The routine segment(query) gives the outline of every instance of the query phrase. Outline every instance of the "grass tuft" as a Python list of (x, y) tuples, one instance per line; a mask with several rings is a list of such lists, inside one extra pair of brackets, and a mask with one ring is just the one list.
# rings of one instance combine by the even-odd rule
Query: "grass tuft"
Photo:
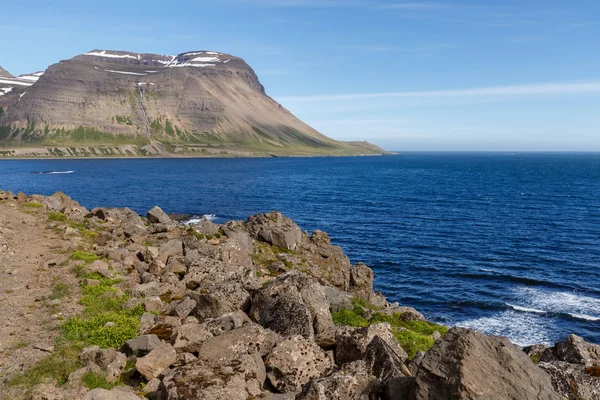
[(364, 327), (383, 322), (389, 323), (392, 329), (394, 335), (402, 347), (412, 359), (418, 351), (426, 351), (433, 346), (434, 340), (430, 335), (436, 331), (443, 335), (448, 331), (447, 327), (427, 321), (405, 321), (401, 319), (401, 315), (397, 314), (390, 316), (375, 312), (371, 319), (366, 319), (363, 315), (364, 308), (376, 311), (378, 308), (362, 300), (353, 299), (354, 308), (351, 310), (346, 310), (332, 313), (333, 322), (338, 325), (343, 325), (357, 327)]
[(39, 203), (33, 202), (29, 202), (31, 203), (27, 203), (23, 204), (24, 207), (38, 209), (43, 207), (43, 205)]
[(49, 213), (48, 214), (48, 220), (50, 221), (54, 221), (63, 222), (67, 221), (67, 216), (60, 212), (51, 212)]
[(80, 260), (86, 262), (87, 264), (91, 264), (93, 262), (101, 259), (100, 257), (93, 253), (82, 251), (76, 251), (69, 257), (73, 260)]
[(84, 374), (81, 379), (82, 383), (90, 390), (98, 388), (109, 390), (113, 388), (119, 384), (117, 383), (109, 382), (103, 374), (94, 373), (90, 371)]
[(66, 283), (62, 282), (58, 282), (53, 285), (52, 289), (52, 293), (50, 297), (53, 300), (57, 299), (61, 299), (65, 297), (69, 294), (69, 287)]
[(81, 364), (78, 359), (78, 355), (81, 350), (81, 347), (71, 343), (62, 345), (57, 351), (45, 357), (35, 365), (20, 375), (7, 382), (12, 386), (22, 386), (27, 388), (31, 388), (36, 385), (50, 381), (53, 381), (61, 385), (66, 383), (70, 374), (80, 368)]

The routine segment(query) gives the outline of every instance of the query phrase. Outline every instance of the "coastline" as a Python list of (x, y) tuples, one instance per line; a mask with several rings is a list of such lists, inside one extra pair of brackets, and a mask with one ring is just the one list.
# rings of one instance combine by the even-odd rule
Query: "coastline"
[[(221, 393), (237, 393), (239, 398), (285, 394), (290, 398), (312, 400), (324, 390), (336, 399), (356, 399), (366, 391), (376, 398), (415, 398), (406, 393), (422, 390), (453, 394), (456, 382), (463, 382), (463, 394), (487, 388), (505, 399), (515, 393), (538, 398), (559, 399), (559, 390), (578, 390), (578, 395), (600, 383), (592, 379), (596, 347), (573, 335), (555, 347), (533, 346), (524, 352), (504, 338), (483, 335), (465, 328), (448, 328), (427, 322), (417, 310), (388, 302), (380, 293), (373, 292), (374, 273), (362, 262), (352, 266), (340, 247), (331, 245), (328, 234), (317, 230), (310, 235), (280, 213), (256, 214), (243, 221), (232, 221), (218, 225), (206, 220), (190, 228), (175, 223), (156, 206), (143, 218), (128, 209), (101, 208), (88, 211), (62, 193), (45, 196), (0, 192), (0, 213), (5, 221), (29, 221), (22, 229), (19, 224), (0, 226), (6, 238), (19, 238), (23, 229), (58, 246), (51, 260), (41, 262), (36, 280), (51, 274), (35, 286), (39, 292), (55, 291), (57, 277), (73, 285), (73, 296), (42, 300), (37, 308), (73, 306), (55, 332), (63, 341), (62, 346), (79, 346), (74, 359), (64, 357), (68, 347), (52, 348), (27, 360), (24, 372), (11, 371), (7, 391), (22, 390), (23, 381), (44, 359), (71, 363), (73, 370), (62, 372), (67, 385), (55, 389), (71, 398), (96, 393), (115, 392), (114, 385), (133, 395), (132, 384), (143, 387), (144, 394), (171, 399), (189, 398), (188, 394), (211, 396)], [(447, 383), (428, 380), (432, 364), (448, 372)], [(85, 382), (91, 373), (117, 385), (104, 384), (92, 390)], [(208, 386), (196, 383), (219, 375), (230, 365), (234, 380), (213, 379)], [(113, 310), (97, 309), (92, 305), (111, 296), (117, 299)], [(11, 347), (11, 364), (35, 347)], [(7, 257), (16, 257), (22, 252), (17, 241), (6, 242)], [(580, 385), (574, 389), (559, 387), (564, 376)], [(15, 340), (21, 335), (32, 339), (25, 326), (16, 326)], [(43, 327), (37, 333), (35, 340), (51, 341)], [(578, 359), (561, 351), (564, 347), (585, 355)], [(502, 385), (487, 378), (491, 373), (502, 377)]]

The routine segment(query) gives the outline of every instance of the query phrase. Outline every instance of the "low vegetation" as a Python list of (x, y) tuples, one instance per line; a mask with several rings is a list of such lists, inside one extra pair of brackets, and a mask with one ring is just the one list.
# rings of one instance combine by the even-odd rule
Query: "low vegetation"
[[(430, 336), (436, 331), (443, 335), (448, 331), (447, 327), (427, 321), (404, 321), (399, 314), (391, 316), (376, 312), (378, 308), (361, 299), (355, 299), (353, 302), (354, 309), (331, 313), (335, 324), (357, 327), (364, 327), (383, 322), (389, 323), (396, 338), (409, 356), (412, 359), (418, 351), (426, 351), (434, 345), (434, 339)], [(374, 311), (373, 315), (367, 319), (365, 316), (365, 308)]]
[(66, 383), (70, 374), (80, 368), (81, 364), (77, 356), (82, 348), (72, 343), (66, 343), (60, 340), (56, 342), (58, 343), (57, 350), (42, 359), (38, 363), (28, 370), (9, 381), (9, 385), (20, 386), (31, 388), (39, 384), (52, 380), (61, 385)]
[[(69, 257), (69, 261), (83, 261), (74, 271), (82, 277), (82, 296), (79, 302), (85, 308), (81, 314), (70, 318), (62, 325), (60, 334), (55, 341), (55, 351), (45, 357), (32, 367), (8, 382), (11, 385), (23, 387), (25, 391), (43, 382), (54, 382), (59, 385), (65, 384), (70, 374), (83, 366), (77, 356), (83, 347), (97, 345), (103, 348), (119, 348), (128, 340), (137, 335), (140, 317), (143, 313), (143, 307), (126, 308), (125, 304), (130, 298), (129, 294), (122, 292), (114, 286), (121, 280), (105, 278), (96, 273), (82, 274), (85, 267), (102, 258), (86, 250), (77, 250)], [(50, 221), (66, 222), (71, 227), (79, 230), (83, 237), (95, 237), (88, 228), (87, 221), (79, 222), (70, 221), (61, 213), (52, 212), (47, 214)], [(120, 383), (109, 383), (104, 376), (88, 372), (83, 376), (82, 381), (88, 388), (112, 388)], [(65, 282), (58, 280), (53, 283), (50, 299), (60, 299), (69, 295), (71, 289)]]
[(66, 222), (67, 220), (67, 218), (63, 213), (59, 212), (51, 212), (49, 213), (48, 214), (48, 219), (49, 221)]
[(38, 209), (43, 207), (43, 205), (39, 203), (33, 202), (29, 202), (31, 203), (27, 203), (23, 204), (24, 207)]

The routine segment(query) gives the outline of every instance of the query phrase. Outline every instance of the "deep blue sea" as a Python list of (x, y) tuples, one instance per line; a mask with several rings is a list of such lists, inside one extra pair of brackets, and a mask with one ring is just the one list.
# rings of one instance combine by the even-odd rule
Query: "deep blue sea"
[[(600, 344), (600, 154), (439, 154), (409, 153), (399, 156), (339, 158), (208, 159), (74, 160), (0, 160), (0, 189), (46, 194), (62, 190), (88, 208), (99, 206), (128, 206), (141, 213), (158, 204), (169, 213), (216, 214), (217, 223), (232, 219), (244, 219), (256, 212), (280, 210), (293, 219), (305, 230), (321, 229), (329, 233), (334, 243), (343, 247), (353, 262), (364, 261), (376, 272), (376, 288), (393, 300), (418, 309), (431, 319), (445, 324), (471, 327), (489, 334), (507, 335), (517, 344), (552, 343), (573, 332)], [(30, 174), (31, 171), (74, 171), (70, 174)]]

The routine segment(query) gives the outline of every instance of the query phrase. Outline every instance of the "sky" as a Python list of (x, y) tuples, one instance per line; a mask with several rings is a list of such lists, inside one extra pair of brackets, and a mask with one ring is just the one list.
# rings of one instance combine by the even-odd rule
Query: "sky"
[(408, 1), (390, 0), (193, 0), (171, 1), (105, 0), (101, 2), (40, 0), (19, 1), (3, 0), (0, 6), (0, 66), (16, 75), (45, 69), (49, 65), (93, 49), (124, 50), (143, 53), (174, 54), (194, 50), (212, 50), (240, 56), (256, 71), (268, 94), (308, 124), (327, 135), (340, 140), (366, 140), (394, 151), (600, 151), (600, 2), (595, 0)]

